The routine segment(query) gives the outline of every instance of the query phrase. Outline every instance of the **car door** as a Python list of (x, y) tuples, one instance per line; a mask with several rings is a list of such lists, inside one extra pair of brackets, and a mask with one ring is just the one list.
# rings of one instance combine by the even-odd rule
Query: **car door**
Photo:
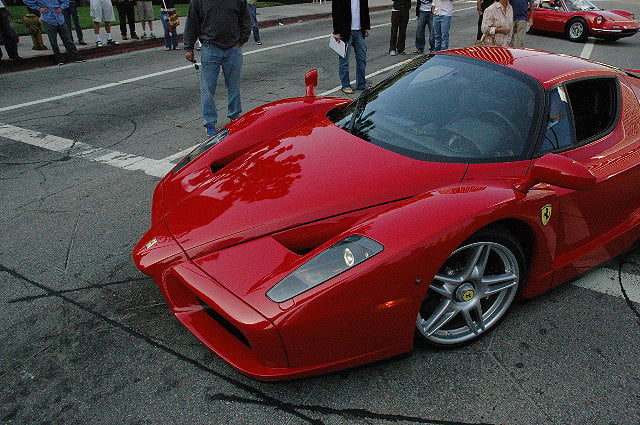
[(559, 0), (552, 0), (550, 1), (544, 0), (535, 8), (534, 17), (533, 28), (538, 30), (558, 32), (564, 32), (564, 27), (567, 20), (567, 13), (564, 4)]
[(630, 123), (637, 122), (639, 111), (638, 101), (631, 90), (612, 75), (608, 77), (596, 77), (565, 82), (550, 89), (547, 94), (547, 120), (546, 131), (539, 147), (539, 155), (551, 152), (560, 153), (586, 166), (597, 178), (596, 189), (589, 191), (578, 191), (553, 187), (558, 196), (552, 211), (557, 220), (557, 241), (554, 266), (554, 283), (559, 283), (617, 254), (620, 246), (624, 245), (633, 222), (638, 220), (640, 204), (640, 126), (625, 127), (625, 118)]

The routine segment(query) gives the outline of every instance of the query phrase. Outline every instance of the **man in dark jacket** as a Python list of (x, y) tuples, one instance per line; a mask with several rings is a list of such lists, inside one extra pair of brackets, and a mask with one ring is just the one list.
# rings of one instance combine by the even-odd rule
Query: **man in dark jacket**
[(228, 116), (230, 120), (236, 119), (242, 112), (240, 94), (240, 81), (243, 59), (241, 46), (248, 41), (251, 31), (251, 25), (246, 0), (191, 0), (186, 21), (183, 37), (186, 61), (194, 62), (194, 44), (198, 38), (202, 43), (201, 56), (202, 70), (200, 80), (201, 101), (205, 127), (208, 135), (215, 134), (218, 117), (214, 99), (218, 77), (221, 66), (223, 71), (228, 95)]
[(393, 0), (393, 3), (391, 19), (391, 29), (389, 53), (392, 56), (399, 54), (403, 54), (405, 49), (406, 30), (409, 19), (409, 14), (411, 6), (411, 0)]
[(367, 50), (365, 39), (370, 35), (370, 18), (369, 13), (368, 0), (332, 0), (333, 36), (336, 40), (341, 40), (346, 43), (346, 53), (345, 57), (339, 57), (339, 74), (342, 86), (342, 91), (347, 94), (355, 93), (351, 87), (349, 75), (349, 58), (350, 48), (353, 47), (356, 59), (356, 89), (364, 89), (368, 86), (365, 78), (366, 72)]

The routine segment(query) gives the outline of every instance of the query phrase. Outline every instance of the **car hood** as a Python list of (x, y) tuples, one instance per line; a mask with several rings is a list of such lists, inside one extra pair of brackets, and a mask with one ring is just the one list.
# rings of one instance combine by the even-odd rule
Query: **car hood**
[(603, 16), (607, 20), (621, 24), (624, 24), (635, 23), (636, 21), (625, 16), (619, 14), (613, 11), (604, 10), (600, 10), (595, 14)]
[[(202, 170), (191, 171), (165, 185), (165, 207), (165, 223), (182, 248), (192, 257), (282, 230), (329, 217), (410, 197), (428, 190), (462, 180), (468, 164), (444, 164), (419, 161), (389, 151), (362, 140), (339, 128), (325, 118), (326, 122), (303, 126), (253, 148), (219, 170), (206, 171), (207, 177), (202, 179)], [(190, 183), (197, 179), (199, 184), (195, 187)], [(166, 204), (169, 197), (171, 205)]]

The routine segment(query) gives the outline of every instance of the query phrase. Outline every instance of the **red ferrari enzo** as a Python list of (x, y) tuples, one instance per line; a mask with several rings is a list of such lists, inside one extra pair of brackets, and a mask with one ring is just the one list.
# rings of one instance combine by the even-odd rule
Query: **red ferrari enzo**
[(534, 10), (534, 19), (531, 29), (560, 33), (564, 33), (569, 40), (577, 42), (584, 42), (589, 35), (607, 40), (613, 41), (636, 34), (640, 28), (640, 24), (634, 20), (634, 15), (630, 12), (619, 10), (601, 10), (588, 0), (542, 0)]
[(153, 277), (177, 318), (207, 346), (240, 372), (257, 379), (272, 380), (300, 377), (363, 364), (412, 350), (415, 337), (438, 346), (455, 346), (473, 341), (496, 327), (517, 297), (531, 297), (570, 279), (633, 246), (640, 236), (640, 74), (564, 55), (498, 47), (473, 47), (418, 57), (394, 75), (362, 93), (357, 100), (312, 96), (318, 73), (307, 74), (307, 96), (273, 102), (253, 110), (223, 128), (188, 155), (158, 184), (152, 199), (152, 226), (134, 249), (134, 262), (141, 271)]

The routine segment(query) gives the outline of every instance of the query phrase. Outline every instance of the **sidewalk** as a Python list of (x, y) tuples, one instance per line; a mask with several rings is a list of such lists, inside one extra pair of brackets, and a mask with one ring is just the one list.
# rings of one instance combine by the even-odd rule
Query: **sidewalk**
[[(153, 24), (155, 39), (137, 40), (122, 40), (118, 22), (112, 22), (111, 30), (113, 38), (120, 44), (113, 46), (95, 47), (95, 35), (93, 29), (83, 29), (83, 36), (86, 46), (77, 45), (76, 31), (72, 31), (74, 40), (82, 58), (88, 60), (97, 57), (113, 55), (141, 49), (164, 47), (164, 30), (160, 20), (154, 20)], [(331, 16), (331, 2), (306, 3), (258, 8), (258, 20), (260, 28), (264, 28), (329, 17)], [(0, 73), (52, 66), (56, 64), (45, 32), (43, 39), (49, 50), (32, 50), (32, 42), (30, 36), (22, 36), (18, 45), (18, 53), (24, 59), (20, 61), (14, 61), (3, 59), (0, 66)], [(391, 8), (391, 0), (369, 0), (370, 13)], [(181, 17), (181, 24), (178, 28), (179, 38), (182, 42), (182, 32), (184, 28), (185, 17)], [(136, 29), (138, 36), (142, 34), (142, 23), (136, 22)], [(105, 28), (101, 27), (101, 39), (105, 44), (106, 38)], [(58, 44), (62, 52), (66, 51), (61, 41), (58, 37)], [(331, 27), (327, 26), (327, 32), (331, 32)], [(149, 32), (147, 27), (147, 36)]]

